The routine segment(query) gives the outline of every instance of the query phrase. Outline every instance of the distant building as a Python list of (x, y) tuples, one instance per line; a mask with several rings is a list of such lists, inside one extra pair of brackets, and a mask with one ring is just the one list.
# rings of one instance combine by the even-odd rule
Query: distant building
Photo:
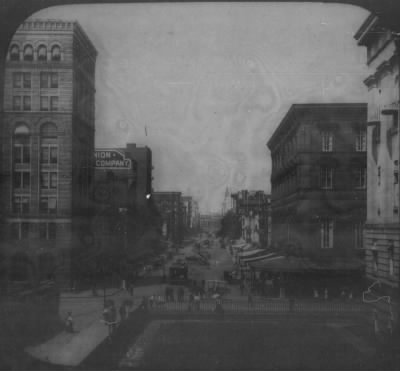
[(7, 276), (10, 281), (31, 282), (55, 277), (62, 281), (73, 279), (73, 272), (79, 262), (71, 260), (71, 248), (81, 249), (92, 243), (89, 208), (94, 177), (93, 162), (95, 124), (95, 67), (97, 52), (86, 34), (77, 22), (38, 19), (26, 21), (19, 27), (10, 44), (7, 54), (5, 76), (3, 124), (1, 128), (1, 211), (4, 224), (2, 234), (1, 247), (5, 254), (8, 268)]
[(205, 232), (210, 233), (215, 233), (219, 231), (221, 227), (221, 223), (222, 215), (218, 213), (213, 213), (211, 214), (200, 214), (200, 229)]
[(367, 219), (365, 231), (366, 263), (366, 273), (369, 280), (381, 282), (380, 290), (388, 294), (398, 296), (399, 285), (400, 243), (400, 217), (399, 204), (400, 200), (399, 183), (399, 148), (400, 144), (399, 129), (399, 58), (400, 48), (398, 36), (387, 30), (377, 16), (370, 14), (355, 34), (358, 45), (367, 47), (367, 63), (370, 75), (363, 81), (368, 89), (368, 108), (367, 163), (368, 182), (367, 187)]
[(152, 173), (153, 169), (152, 158), (152, 152), (150, 148), (146, 146), (138, 146), (134, 143), (128, 143), (125, 149), (123, 149), (124, 153), (127, 155), (137, 163), (137, 172), (136, 195), (136, 201), (138, 205), (143, 205), (147, 203), (148, 198), (152, 193), (152, 184), (153, 178)]
[(243, 190), (231, 195), (234, 212), (240, 217), (241, 225), (241, 236), (245, 241), (259, 243), (266, 247), (270, 245), (271, 233), (271, 215), (270, 211), (271, 201), (271, 197), (263, 191), (253, 191)]
[(183, 237), (183, 229), (182, 206), (182, 196), (181, 192), (175, 192), (153, 192), (152, 196), (156, 207), (161, 215), (163, 224), (162, 229), (163, 237), (168, 240), (177, 244), (181, 244)]
[(363, 234), (366, 217), (366, 190), (367, 186), (366, 165), (366, 124), (367, 104), (293, 104), (266, 145), (271, 150), (272, 164), (271, 182), (272, 186), (272, 244), (295, 247), (305, 254), (338, 268), (349, 268), (351, 263), (358, 268), (359, 257), (363, 256)]

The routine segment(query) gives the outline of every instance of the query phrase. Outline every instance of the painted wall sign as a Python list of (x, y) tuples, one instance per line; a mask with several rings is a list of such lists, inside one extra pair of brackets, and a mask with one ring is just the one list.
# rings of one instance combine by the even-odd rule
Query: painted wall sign
[(95, 152), (95, 167), (101, 169), (113, 169), (111, 170), (120, 169), (131, 169), (132, 167), (131, 159), (125, 158), (124, 154), (116, 150), (110, 149), (96, 149)]

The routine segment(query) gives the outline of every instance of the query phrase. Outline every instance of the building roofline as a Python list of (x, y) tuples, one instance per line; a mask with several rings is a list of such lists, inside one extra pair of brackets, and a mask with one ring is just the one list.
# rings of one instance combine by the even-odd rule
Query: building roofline
[(279, 136), (293, 116), (296, 112), (305, 111), (310, 109), (317, 110), (335, 110), (339, 108), (346, 109), (360, 109), (364, 108), (367, 109), (367, 103), (356, 102), (358, 103), (310, 103), (296, 104), (292, 104), (287, 112), (280, 122), (278, 126), (269, 139), (266, 144), (270, 150), (271, 149), (271, 145), (275, 140)]

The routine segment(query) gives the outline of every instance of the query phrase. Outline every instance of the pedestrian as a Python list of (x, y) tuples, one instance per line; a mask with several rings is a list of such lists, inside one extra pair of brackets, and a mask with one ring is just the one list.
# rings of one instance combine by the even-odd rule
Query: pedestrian
[(141, 303), (139, 308), (144, 311), (146, 312), (148, 309), (148, 303), (147, 298), (148, 297), (144, 296), (143, 295)]
[(253, 307), (253, 298), (251, 293), (249, 290), (248, 295), (248, 306)]
[(340, 297), (341, 295), (341, 300), (344, 301), (346, 300), (346, 293), (344, 287), (341, 291)]
[(153, 307), (154, 302), (155, 300), (155, 296), (153, 295), (151, 295), (149, 299), (149, 306), (151, 310)]
[(72, 312), (68, 312), (67, 315), (67, 317), (65, 321), (65, 330), (70, 333), (74, 333), (73, 324)]
[(319, 294), (317, 289), (315, 287), (313, 290), (313, 295), (314, 299), (318, 299), (319, 298)]
[(127, 311), (126, 307), (124, 303), (122, 303), (119, 310), (120, 318), (120, 322), (122, 322), (126, 319), (127, 315)]
[(194, 297), (194, 302), (196, 310), (199, 311), (200, 309), (200, 293), (198, 292)]
[(189, 298), (188, 311), (192, 311), (192, 307), (194, 300), (194, 296), (192, 292), (189, 294)]

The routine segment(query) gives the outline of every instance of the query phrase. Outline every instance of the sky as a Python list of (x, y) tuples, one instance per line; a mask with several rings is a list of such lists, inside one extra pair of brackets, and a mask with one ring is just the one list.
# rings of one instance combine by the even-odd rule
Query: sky
[(153, 154), (154, 175), (154, 191), (181, 191), (198, 199), (201, 213), (221, 211), (226, 188), (232, 193), (242, 189), (270, 191), (271, 158), (266, 143), (291, 105), (295, 103), (366, 102), (367, 91), (362, 81), (367, 77), (366, 50), (358, 46), (353, 36), (368, 14), (364, 9), (341, 4), (281, 3), (156, 3), (120, 5), (79, 5), (48, 8), (35, 14), (32, 18), (53, 18), (78, 21), (98, 51), (96, 70), (96, 148), (124, 147), (127, 142), (150, 146)]

